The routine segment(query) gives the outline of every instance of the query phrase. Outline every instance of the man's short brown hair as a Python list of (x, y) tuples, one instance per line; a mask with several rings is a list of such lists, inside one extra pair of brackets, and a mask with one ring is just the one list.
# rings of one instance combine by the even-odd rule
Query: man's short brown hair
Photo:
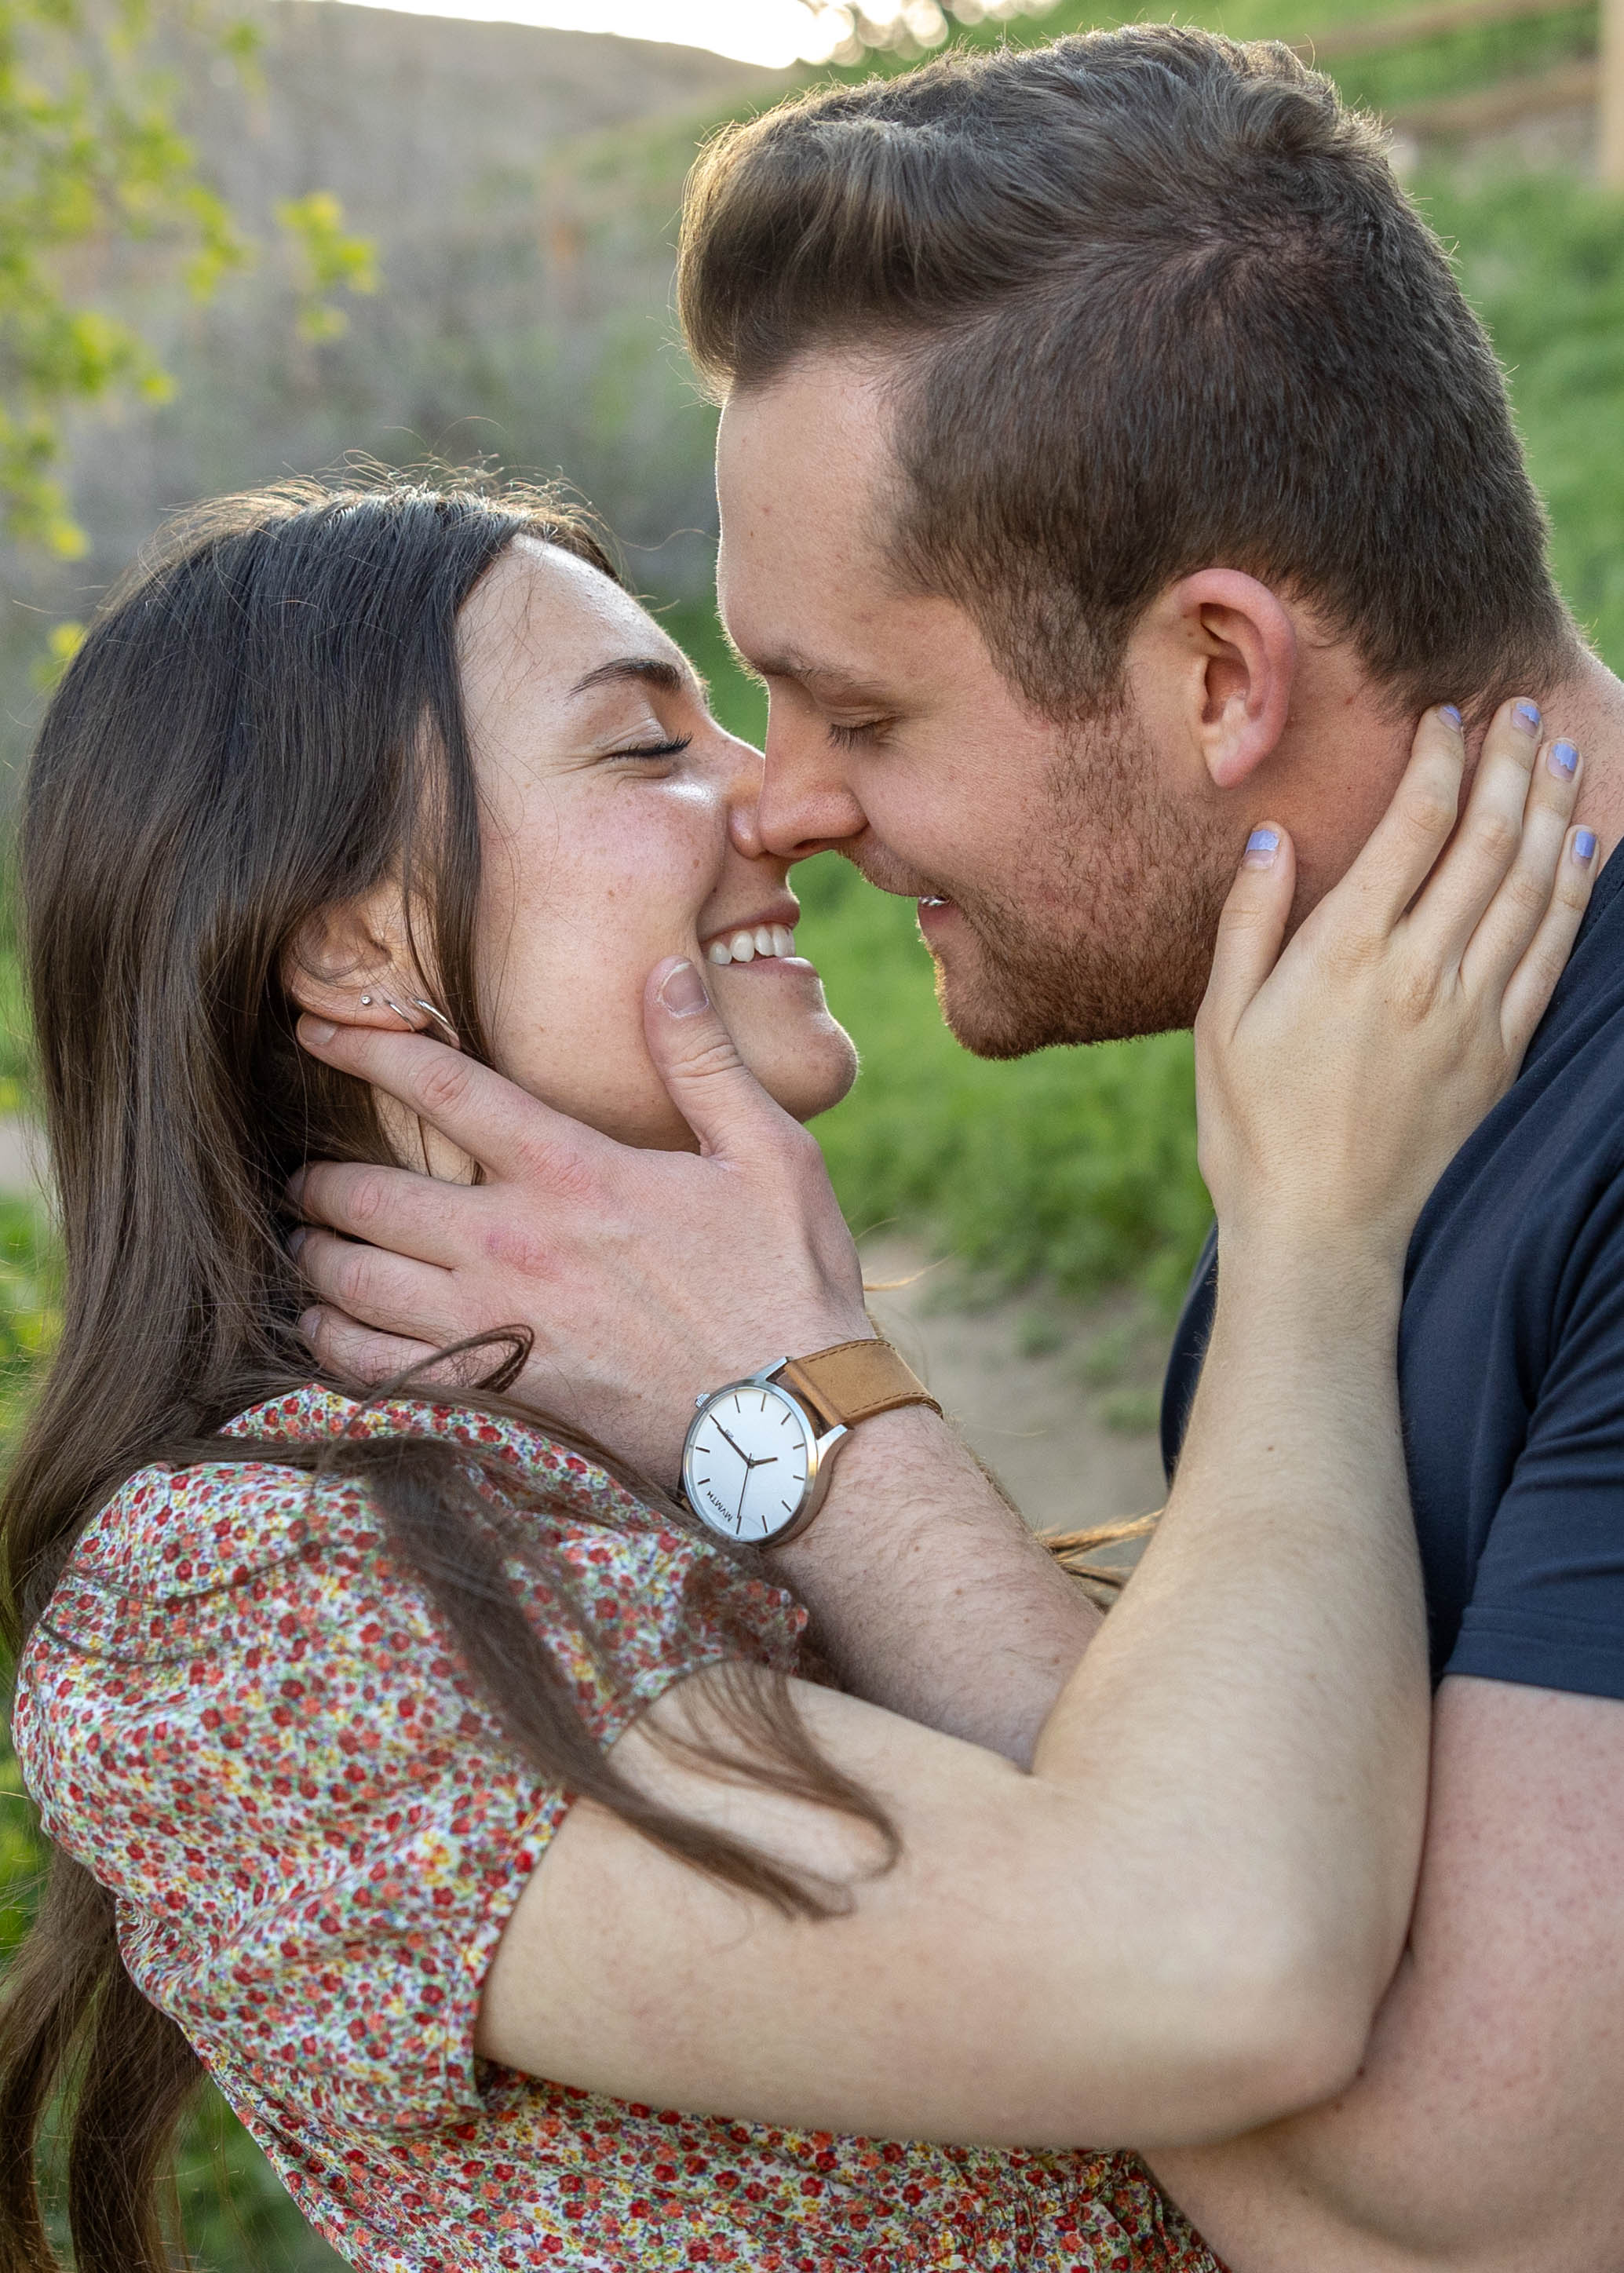
[(1376, 130), (1285, 48), (1144, 25), (984, 55), (954, 54), (901, 77), (819, 90), (719, 134), (703, 153), (689, 186), (680, 263), (680, 314), (695, 359), (718, 391), (763, 385), (812, 349), (854, 350), (896, 359), (901, 494), (891, 546), (905, 574), (972, 611), (1006, 674), (1042, 709), (1084, 711), (1116, 691), (1127, 634), (1154, 593), (1199, 566), (1237, 566), (1299, 596), (1409, 708), (1544, 688), (1573, 661), (1576, 634), (1546, 566), (1545, 516), (1526, 473), (1499, 367), (1444, 253), (1389, 171)]

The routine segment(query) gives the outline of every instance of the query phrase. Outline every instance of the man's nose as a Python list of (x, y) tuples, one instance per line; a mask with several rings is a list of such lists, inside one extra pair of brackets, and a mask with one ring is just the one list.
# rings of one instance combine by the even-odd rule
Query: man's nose
[(814, 718), (788, 715), (777, 704), (771, 705), (765, 749), (765, 769), (757, 810), (757, 824), (764, 851), (794, 862), (823, 850), (847, 845), (868, 827), (867, 816), (842, 769), (842, 754), (831, 744), (825, 729)]
[(760, 750), (730, 733), (721, 737), (723, 768), (722, 795), (726, 811), (727, 835), (734, 848), (748, 859), (760, 859), (765, 851), (759, 827), (759, 807), (763, 761)]

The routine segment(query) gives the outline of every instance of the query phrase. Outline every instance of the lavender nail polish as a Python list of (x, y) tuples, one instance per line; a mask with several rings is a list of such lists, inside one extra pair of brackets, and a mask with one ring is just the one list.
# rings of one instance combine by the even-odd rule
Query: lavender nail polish
[(1263, 826), (1253, 830), (1248, 839), (1242, 865), (1255, 868), (1266, 868), (1272, 865), (1280, 843), (1279, 831)]
[(1575, 745), (1564, 739), (1557, 740), (1551, 745), (1547, 754), (1547, 761), (1552, 771), (1566, 778), (1572, 778), (1578, 766), (1579, 754)]
[(1542, 716), (1538, 705), (1527, 700), (1519, 700), (1513, 705), (1513, 719), (1522, 731), (1538, 737), (1541, 730)]
[(1581, 865), (1587, 865), (1595, 854), (1598, 841), (1595, 833), (1588, 829), (1580, 829), (1575, 834), (1573, 844), (1573, 857), (1575, 862)]
[(1457, 731), (1461, 730), (1462, 723), (1462, 714), (1458, 707), (1452, 703), (1444, 703), (1440, 706), (1440, 716)]

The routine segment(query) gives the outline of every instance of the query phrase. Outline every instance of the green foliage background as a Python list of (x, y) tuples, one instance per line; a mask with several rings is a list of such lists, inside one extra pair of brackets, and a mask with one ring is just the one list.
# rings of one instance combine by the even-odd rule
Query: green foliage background
[[(859, 1230), (899, 1219), (921, 1231), (978, 1279), (1009, 1284), (1044, 1276), (1068, 1296), (1133, 1279), (1162, 1303), (1173, 1299), (1206, 1225), (1207, 1208), (1194, 1164), (1190, 1051), (1184, 1037), (1037, 1056), (1014, 1066), (985, 1066), (960, 1053), (939, 1023), (910, 904), (874, 895), (838, 861), (822, 859), (796, 879), (807, 908), (802, 936), (865, 1057), (859, 1087), (819, 1129), (845, 1205)], [(1574, 171), (1530, 171), (1492, 160), (1437, 158), (1413, 186), (1421, 205), (1458, 254), (1462, 277), (1506, 363), (1536, 476), (1552, 506), (1554, 556), (1563, 586), (1605, 658), (1624, 664), (1624, 204), (1586, 187)], [(194, 2262), (222, 2273), (310, 2273), (337, 2262), (298, 2220), (270, 2172), (214, 2099), (189, 2136), (181, 2182)], [(1578, 8), (1538, 24), (1463, 34), (1350, 66), (1339, 76), (1356, 98), (1388, 109), (1564, 60), (1594, 43), (1594, 11)], [(26, 1202), (0, 1202), (0, 1441), (14, 1421), (54, 1326), (53, 1255), (48, 1226)], [(39, 1858), (14, 1762), (0, 1755), (0, 1957), (23, 1932)], [(760, 734), (760, 697), (733, 667), (712, 614), (690, 601), (665, 611), (666, 619), (712, 677), (718, 711), (738, 731)], [(1388, 8), (1300, 0), (1232, 0), (1222, 26), (1237, 35), (1297, 36)], [(287, 216), (308, 247), (314, 323), (333, 285), (370, 281), (328, 208)], [(22, 1103), (27, 1083), (13, 958), (0, 934), (0, 1114)], [(44, 451), (34, 460), (42, 537), (71, 543)], [(1070, 4), (1011, 33), (1028, 39), (1108, 19)], [(189, 224), (225, 255), (214, 214), (192, 206)], [(6, 11), (0, 6), (0, 114), (6, 98)], [(0, 273), (0, 356), (5, 352), (5, 276)], [(644, 162), (635, 145), (621, 151), (623, 163)], [(10, 441), (0, 431), (0, 488)]]

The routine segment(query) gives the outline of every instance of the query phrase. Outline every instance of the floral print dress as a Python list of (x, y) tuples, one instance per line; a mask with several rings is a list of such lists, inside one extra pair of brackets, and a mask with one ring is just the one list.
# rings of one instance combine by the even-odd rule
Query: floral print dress
[[(480, 1985), (508, 1917), (570, 1804), (514, 1758), (425, 1595), (395, 1564), (363, 1482), (299, 1471), (251, 1454), (240, 1464), (143, 1472), (121, 1489), (86, 1530), (19, 1668), (14, 1740), (48, 1833), (117, 1895), (124, 1961), (142, 1992), (177, 2022), (311, 2222), (365, 2273), (484, 2273), (538, 2268), (619, 2273), (731, 2266), (759, 2273), (1030, 2269), (1035, 2273), (1222, 2273), (1132, 2156), (954, 2148), (793, 2132), (614, 2101), (483, 2063), (472, 2048)], [(742, 1621), (768, 1663), (793, 1664), (804, 1616), (790, 1599), (662, 1520), (600, 1471), (534, 1430), (417, 1399), (364, 1407), (313, 1387), (242, 1416), (239, 1433), (311, 1439), (338, 1432), (427, 1433), (495, 1453), (546, 1486), (560, 1512), (539, 1517), (575, 1574), (576, 1615), (591, 1623), (598, 1654), (530, 1580), (525, 1598), (605, 1744), (668, 1684), (736, 1651)]]

